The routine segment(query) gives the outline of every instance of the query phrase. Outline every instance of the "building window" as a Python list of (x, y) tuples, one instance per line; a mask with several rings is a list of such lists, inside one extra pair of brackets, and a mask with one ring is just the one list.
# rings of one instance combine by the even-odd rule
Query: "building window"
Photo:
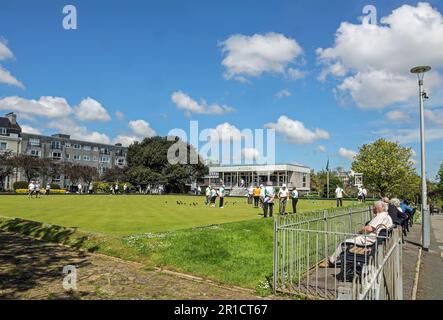
[(2, 135), (6, 135), (7, 133), (7, 128), (2, 128), (4, 127), (0, 128), (0, 134)]
[(41, 151), (39, 150), (31, 150), (30, 153), (31, 156), (36, 157), (40, 157), (41, 153)]
[(124, 164), (124, 158), (119, 158), (116, 160), (116, 164), (119, 166), (123, 166)]
[(59, 141), (52, 141), (51, 144), (51, 148), (54, 149), (61, 149), (61, 142)]
[(65, 143), (65, 148), (71, 148), (71, 144), (69, 143)]
[(7, 150), (7, 143), (5, 142), (1, 142), (0, 145), (0, 150), (3, 151)]
[(65, 158), (68, 159), (70, 159), (70, 154), (65, 154)]
[(99, 150), (100, 149), (96, 146), (94, 146), (93, 149), (93, 151), (98, 152)]
[(40, 139), (36, 138), (30, 138), (29, 140), (29, 144), (32, 146), (40, 146)]
[(103, 163), (108, 163), (110, 162), (110, 158), (106, 156), (102, 156), (101, 158), (100, 156), (100, 162)]
[(307, 173), (304, 173), (303, 176), (302, 181), (302, 185), (305, 189), (307, 185)]
[(98, 161), (98, 160), (97, 156), (93, 156), (93, 161)]
[(81, 149), (81, 145), (77, 144), (74, 144), (72, 145), (74, 149)]
[(84, 151), (91, 151), (91, 146), (84, 145), (83, 148)]
[(90, 161), (90, 157), (86, 155), (84, 155), (83, 158), (84, 161)]
[(52, 154), (52, 158), (58, 160), (59, 160), (63, 157), (62, 156), (61, 152), (53, 152)]
[(80, 160), (80, 158), (81, 160), (80, 155), (75, 154), (74, 156), (73, 154), (73, 159), (76, 160)]

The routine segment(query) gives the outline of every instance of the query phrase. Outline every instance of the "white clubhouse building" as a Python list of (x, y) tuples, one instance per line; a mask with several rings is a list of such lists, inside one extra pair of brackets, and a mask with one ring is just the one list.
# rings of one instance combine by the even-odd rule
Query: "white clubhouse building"
[(310, 168), (301, 165), (291, 164), (277, 164), (273, 165), (241, 165), (209, 166), (209, 175), (204, 178), (204, 185), (218, 186), (224, 183), (225, 187), (228, 189), (239, 187), (247, 187), (251, 185), (271, 185), (277, 187), (286, 184), (290, 190), (295, 187), (300, 191), (305, 192), (310, 191)]

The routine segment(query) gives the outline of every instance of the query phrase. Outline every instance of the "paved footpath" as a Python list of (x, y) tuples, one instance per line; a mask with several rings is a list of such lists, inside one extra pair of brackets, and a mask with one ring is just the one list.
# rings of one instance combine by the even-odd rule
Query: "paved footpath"
[[(247, 300), (260, 298), (246, 290), (238, 290), (203, 281), (199, 281), (159, 271), (145, 270), (142, 265), (102, 255), (84, 253), (71, 248), (45, 242), (21, 235), (0, 230), (0, 299), (242, 299)], [(65, 265), (74, 265), (77, 269), (77, 291), (72, 295), (63, 289), (63, 280), (65, 276), (62, 271)]]
[(421, 224), (414, 224), (410, 229), (410, 231), (405, 239), (404, 237), (405, 242), (403, 245), (403, 256), (402, 254), (403, 262), (403, 300), (411, 300), (412, 298), (413, 289), (415, 276), (415, 272), (419, 251), (421, 244)]
[(431, 244), (428, 252), (423, 251), (417, 295), (417, 299), (436, 300), (443, 300), (443, 214), (431, 216)]

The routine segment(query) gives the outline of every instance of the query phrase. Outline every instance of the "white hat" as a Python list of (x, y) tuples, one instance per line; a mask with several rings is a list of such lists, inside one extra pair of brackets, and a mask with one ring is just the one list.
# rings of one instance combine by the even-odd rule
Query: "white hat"
[(286, 184), (284, 184), (283, 183), (282, 188), (286, 188)]

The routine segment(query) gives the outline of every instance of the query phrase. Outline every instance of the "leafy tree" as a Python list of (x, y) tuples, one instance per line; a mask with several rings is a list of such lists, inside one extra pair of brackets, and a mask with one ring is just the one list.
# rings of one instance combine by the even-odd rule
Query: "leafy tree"
[(443, 163), (441, 163), (438, 173), (437, 178), (437, 189), (440, 196), (440, 198), (442, 198), (443, 200)]
[(391, 142), (384, 139), (379, 139), (372, 143), (363, 145), (356, 156), (352, 164), (352, 169), (356, 172), (362, 173), (365, 186), (382, 196), (399, 196), (403, 192), (405, 188), (413, 189), (417, 186), (416, 175), (412, 158), (412, 152), (411, 148), (403, 147), (397, 142)]
[(9, 160), (10, 165), (14, 168), (22, 171), (24, 175), (28, 182), (35, 178), (39, 177), (42, 167), (43, 163), (40, 158), (35, 157), (28, 155), (21, 154), (11, 157)]
[(0, 182), (4, 180), (4, 179), (12, 174), (13, 174), (14, 169), (11, 163), (10, 159), (12, 154), (10, 153), (12, 152), (3, 152), (5, 153), (0, 153)]
[[(207, 173), (207, 168), (203, 163), (194, 148), (190, 145), (182, 141), (177, 136), (174, 140), (166, 137), (153, 137), (151, 138), (146, 138), (141, 142), (136, 142), (129, 147), (127, 155), (127, 162), (128, 164), (127, 175), (131, 183), (136, 186), (145, 187), (149, 184), (152, 185), (164, 185), (166, 192), (183, 192), (186, 185), (196, 180)], [(198, 160), (192, 164), (192, 160)]]
[(110, 168), (105, 171), (102, 175), (101, 180), (107, 182), (127, 181), (128, 180), (127, 173), (127, 168), (122, 168), (116, 167), (114, 168)]
[(98, 172), (96, 168), (95, 167), (79, 165), (75, 165), (68, 163), (70, 164), (65, 164), (64, 168), (63, 169), (65, 175), (68, 176), (70, 181), (75, 184), (81, 181), (82, 181), (87, 184), (90, 184), (97, 176), (98, 178)]

